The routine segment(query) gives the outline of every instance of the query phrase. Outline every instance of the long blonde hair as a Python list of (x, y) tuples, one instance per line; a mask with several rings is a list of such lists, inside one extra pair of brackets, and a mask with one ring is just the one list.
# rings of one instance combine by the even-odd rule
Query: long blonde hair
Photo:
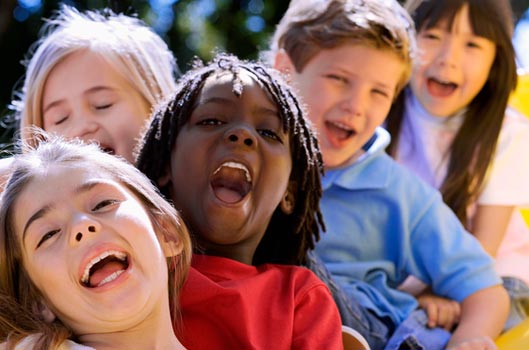
[(175, 79), (177, 69), (175, 57), (161, 37), (137, 18), (120, 14), (114, 14), (108, 10), (104, 12), (88, 11), (82, 13), (72, 7), (64, 5), (52, 18), (48, 19), (41, 29), (39, 40), (33, 44), (29, 51), (30, 59), (26, 59), (26, 72), (22, 89), (16, 93), (11, 105), (20, 124), (23, 139), (29, 140), (33, 139), (26, 133), (32, 130), (26, 126), (43, 127), (42, 100), (44, 85), (52, 69), (68, 55), (81, 50), (87, 50), (97, 53), (131, 84), (151, 106), (155, 106), (166, 96), (172, 93), (176, 86)]

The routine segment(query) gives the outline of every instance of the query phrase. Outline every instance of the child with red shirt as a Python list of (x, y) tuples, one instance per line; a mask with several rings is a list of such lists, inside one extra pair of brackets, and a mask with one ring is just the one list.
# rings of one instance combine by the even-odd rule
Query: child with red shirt
[(208, 65), (195, 68), (183, 77), (174, 96), (154, 114), (139, 153), (137, 166), (153, 180), (181, 213), (196, 242), (192, 268), (181, 296), (183, 326), (179, 338), (188, 349), (342, 349), (340, 316), (328, 289), (310, 270), (299, 266), (306, 262), (307, 252), (319, 238), (319, 229), (323, 227), (319, 205), (321, 194), (320, 173), (322, 168), (321, 157), (315, 136), (307, 123), (296, 97), (276, 73), (260, 64), (241, 61), (232, 56), (221, 54)]

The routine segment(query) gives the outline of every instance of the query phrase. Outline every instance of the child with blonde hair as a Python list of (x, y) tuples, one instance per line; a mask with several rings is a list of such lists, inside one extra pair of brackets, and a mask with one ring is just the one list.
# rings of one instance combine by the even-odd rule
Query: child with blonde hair
[(69, 138), (79, 138), (96, 142), (108, 153), (119, 155), (130, 162), (134, 161), (133, 151), (141, 130), (153, 107), (175, 90), (176, 59), (164, 41), (138, 18), (113, 13), (109, 10), (80, 12), (71, 6), (63, 5), (59, 11), (42, 26), (40, 39), (29, 49), (24, 82), (20, 91), (16, 91), (12, 105), (20, 123), (22, 140), (32, 140), (30, 128), (25, 128), (32, 125)]

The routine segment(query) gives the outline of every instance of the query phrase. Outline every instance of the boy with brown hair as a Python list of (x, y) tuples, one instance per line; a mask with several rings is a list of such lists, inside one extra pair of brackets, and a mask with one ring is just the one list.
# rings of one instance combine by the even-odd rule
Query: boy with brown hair
[[(351, 304), (360, 303), (362, 313), (375, 315), (387, 328), (386, 349), (396, 349), (403, 345), (417, 349), (494, 349), (492, 340), (500, 333), (508, 312), (508, 298), (494, 269), (493, 262), (472, 235), (468, 234), (438, 193), (392, 160), (384, 151), (390, 136), (381, 126), (395, 97), (409, 80), (415, 49), (415, 32), (409, 16), (396, 0), (346, 0), (308, 1), (294, 0), (278, 25), (268, 54), (275, 67), (286, 74), (306, 105), (309, 117), (318, 133), (326, 174), (322, 179), (324, 194), (320, 205), (328, 231), (316, 247), (316, 252), (348, 297)], [(413, 276), (430, 285), (434, 293), (459, 302), (451, 312), (440, 314), (415, 310), (418, 304), (414, 296), (398, 288), (408, 276)], [(487, 300), (495, 300), (493, 305)]]

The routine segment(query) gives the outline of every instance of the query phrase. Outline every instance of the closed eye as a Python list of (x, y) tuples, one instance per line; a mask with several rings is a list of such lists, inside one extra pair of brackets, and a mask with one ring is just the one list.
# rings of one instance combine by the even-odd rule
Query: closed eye
[(94, 108), (97, 110), (102, 110), (107, 109), (111, 107), (112, 107), (113, 104), (111, 103), (107, 103), (109, 104), (96, 105)]
[(60, 229), (56, 229), (48, 232), (43, 235), (37, 244), (36, 248), (38, 248), (44, 243), (51, 238), (56, 234), (60, 232)]
[(386, 91), (378, 89), (374, 89), (373, 91), (372, 89), (373, 93), (374, 93), (381, 96), (385, 97), (389, 97), (389, 95)]
[(105, 200), (98, 202), (92, 209), (92, 211), (97, 211), (109, 206), (116, 204), (120, 202), (119, 200), (111, 199), (105, 199)]
[(326, 77), (327, 78), (343, 83), (347, 83), (348, 81), (348, 79), (342, 76), (334, 74), (327, 74)]
[(430, 40), (440, 40), (440, 35), (427, 31), (429, 32), (425, 32), (420, 35), (422, 38)]
[(68, 116), (65, 116), (59, 119), (53, 124), (58, 125), (59, 125), (65, 122), (68, 118)]
[(468, 42), (467, 43), (467, 47), (472, 48), (481, 48), (481, 46), (476, 42), (470, 41)]

